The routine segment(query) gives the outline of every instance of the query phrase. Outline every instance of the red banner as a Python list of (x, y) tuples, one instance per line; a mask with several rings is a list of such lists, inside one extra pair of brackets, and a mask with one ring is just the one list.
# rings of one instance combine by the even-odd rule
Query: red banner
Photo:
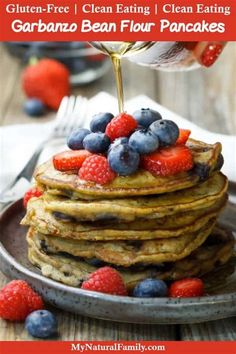
[(91, 353), (103, 354), (108, 353), (131, 353), (135, 354), (146, 353), (151, 353), (182, 354), (200, 354), (198, 353), (207, 354), (220, 354), (224, 353), (231, 354), (236, 354), (236, 342), (180, 342), (168, 341), (164, 342), (154, 341), (141, 341), (137, 342), (133, 341), (112, 341), (106, 342), (98, 341), (88, 342), (90, 341), (82, 342), (71, 342), (67, 341), (63, 342), (50, 342), (0, 342), (0, 354), (39, 354), (46, 353), (55, 354), (78, 353), (90, 354)]
[(3, 0), (0, 6), (0, 41), (69, 41), (73, 40), (80, 41), (89, 41), (93, 40), (102, 41), (106, 40), (145, 41), (194, 41), (211, 40), (223, 41), (236, 40), (235, 22), (236, 18), (236, 0), (204, 0), (200, 2), (196, 0), (134, 0), (107, 1), (103, 0)]

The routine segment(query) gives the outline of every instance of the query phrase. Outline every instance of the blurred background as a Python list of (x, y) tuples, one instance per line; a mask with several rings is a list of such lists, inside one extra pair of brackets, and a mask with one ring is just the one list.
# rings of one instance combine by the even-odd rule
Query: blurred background
[[(137, 95), (144, 94), (170, 109), (200, 126), (215, 132), (236, 134), (236, 83), (235, 74), (236, 52), (236, 41), (227, 45), (219, 59), (212, 67), (207, 69), (203, 68), (185, 72), (164, 72), (135, 64), (127, 59), (123, 59), (123, 74), (125, 99), (127, 100)], [(1, 85), (0, 110), (0, 125), (7, 125), (19, 123), (46, 122), (56, 115), (54, 111), (48, 111), (40, 117), (32, 117), (26, 114), (23, 108), (26, 98), (22, 89), (21, 78), (23, 69), (31, 56), (36, 54), (40, 57), (51, 57), (64, 63), (70, 71), (71, 93), (89, 98), (104, 90), (115, 96), (116, 92), (115, 82), (110, 60), (105, 56), (89, 46), (87, 42), (46, 42), (30, 45), (26, 42), (22, 43), (1, 43), (0, 50)]]

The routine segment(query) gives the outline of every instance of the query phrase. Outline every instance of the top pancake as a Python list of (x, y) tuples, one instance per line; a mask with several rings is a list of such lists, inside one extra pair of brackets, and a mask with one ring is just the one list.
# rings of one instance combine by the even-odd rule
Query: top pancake
[(54, 169), (53, 165), (51, 160), (38, 167), (35, 173), (35, 178), (38, 184), (51, 193), (55, 194), (68, 196), (72, 199), (88, 199), (111, 198), (148, 195), (165, 193), (192, 187), (197, 184), (200, 180), (208, 178), (214, 171), (220, 168), (219, 164), (221, 149), (221, 144), (219, 143), (212, 145), (191, 139), (189, 139), (187, 145), (192, 151), (194, 163), (194, 168), (190, 171), (166, 177), (154, 176), (147, 171), (141, 170), (130, 176), (118, 176), (110, 183), (102, 186), (94, 183), (85, 181), (80, 179), (77, 174), (61, 172)]

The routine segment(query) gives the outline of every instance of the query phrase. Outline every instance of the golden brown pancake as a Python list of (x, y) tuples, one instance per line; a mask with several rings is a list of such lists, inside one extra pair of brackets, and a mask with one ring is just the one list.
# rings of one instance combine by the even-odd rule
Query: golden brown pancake
[(72, 200), (68, 198), (55, 196), (45, 193), (43, 197), (45, 208), (50, 211), (63, 213), (70, 216), (74, 217), (78, 220), (87, 221), (108, 220), (113, 219), (121, 221), (133, 221), (140, 218), (149, 219), (155, 219), (185, 211), (191, 211), (213, 206), (215, 202), (223, 197), (227, 191), (228, 185), (227, 179), (221, 172), (216, 172), (204, 182), (190, 188), (184, 190), (152, 196), (114, 199), (90, 200)]
[[(217, 227), (208, 238), (201, 247), (197, 248), (192, 254), (183, 259), (173, 263), (162, 264), (157, 267), (149, 266), (126, 268), (125, 269), (119, 268), (121, 274), (128, 289), (131, 289), (140, 281), (150, 277), (168, 280), (175, 280), (187, 277), (201, 276), (211, 271), (216, 267), (225, 263), (229, 260), (233, 253), (234, 243), (234, 238), (231, 233)], [(98, 268), (93, 266), (82, 259), (59, 254), (58, 255), (45, 253), (45, 250), (37, 246), (34, 239), (35, 233), (31, 228), (27, 235), (27, 239), (29, 246), (29, 258), (32, 263), (41, 269), (43, 275), (52, 279), (74, 287), (80, 286), (82, 282), (88, 278), (89, 274)]]
[(162, 238), (177, 237), (187, 232), (191, 233), (196, 231), (203, 227), (210, 219), (217, 217), (219, 213), (223, 208), (227, 200), (227, 194), (219, 200), (217, 200), (213, 206), (186, 212), (182, 212), (169, 216), (156, 219), (141, 219), (126, 223), (118, 223), (117, 221), (95, 222), (80, 222), (63, 215), (61, 219), (57, 219), (52, 212), (46, 210), (44, 206), (44, 202), (42, 198), (34, 198), (29, 201), (26, 215), (20, 224), (31, 226), (40, 233), (71, 239), (96, 241), (103, 240), (138, 240)]
[(217, 143), (213, 145), (208, 144), (192, 139), (188, 139), (188, 145), (192, 152), (194, 163), (194, 168), (190, 171), (166, 177), (155, 176), (147, 171), (141, 170), (130, 176), (121, 177), (121, 176), (116, 177), (111, 183), (102, 186), (94, 183), (85, 181), (80, 179), (77, 174), (61, 172), (54, 169), (53, 165), (51, 160), (38, 167), (34, 175), (37, 182), (41, 187), (54, 193), (68, 196), (73, 199), (89, 199), (121, 197), (161, 194), (192, 187), (198, 183), (203, 179), (207, 179), (214, 171), (220, 169), (219, 163), (221, 148), (221, 144)]
[(107, 263), (128, 267), (138, 263), (157, 264), (161, 262), (173, 262), (187, 256), (204, 242), (211, 232), (215, 224), (215, 218), (213, 218), (199, 230), (192, 233), (186, 233), (178, 237), (157, 239), (153, 240), (127, 241), (85, 241), (69, 239), (64, 239), (60, 237), (46, 235), (38, 233), (35, 238), (39, 244), (39, 246), (42, 241), (50, 251), (52, 253), (56, 253), (61, 252), (84, 258), (96, 258)]

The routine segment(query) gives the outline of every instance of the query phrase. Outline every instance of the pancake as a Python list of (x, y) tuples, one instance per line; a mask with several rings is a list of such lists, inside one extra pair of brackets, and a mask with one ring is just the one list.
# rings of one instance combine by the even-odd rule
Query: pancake
[(34, 198), (29, 201), (26, 215), (20, 224), (32, 226), (40, 233), (71, 239), (96, 241), (103, 240), (137, 240), (161, 238), (177, 237), (187, 232), (191, 233), (201, 228), (211, 219), (216, 217), (224, 206), (227, 200), (227, 194), (220, 199), (216, 201), (212, 207), (199, 209), (199, 210), (178, 213), (170, 217), (164, 217), (157, 219), (142, 220), (142, 219), (127, 223), (107, 222), (98, 222), (88, 223), (79, 222), (75, 219), (71, 219), (64, 215), (60, 215), (61, 219), (57, 219), (52, 212), (47, 211), (44, 207), (44, 203), (42, 198)]
[(222, 164), (221, 149), (221, 144), (217, 143), (213, 145), (208, 144), (192, 139), (188, 139), (188, 145), (192, 152), (194, 163), (194, 168), (190, 171), (166, 177), (154, 176), (147, 171), (141, 170), (134, 174), (126, 177), (118, 176), (110, 183), (102, 186), (94, 183), (85, 181), (80, 179), (77, 174), (60, 172), (54, 169), (53, 165), (51, 160), (38, 167), (34, 175), (37, 182), (44, 190), (51, 190), (51, 193), (65, 195), (73, 199), (89, 199), (122, 197), (160, 194), (189, 188), (195, 185), (200, 181), (209, 177), (216, 170), (220, 169)]
[(227, 190), (228, 184), (227, 179), (222, 173), (217, 172), (205, 181), (191, 188), (179, 191), (153, 196), (131, 198), (115, 199), (106, 199), (93, 201), (77, 200), (73, 200), (64, 197), (54, 196), (48, 193), (44, 193), (44, 198), (45, 208), (53, 212), (59, 212), (74, 217), (78, 220), (85, 221), (108, 220), (113, 219), (121, 221), (133, 221), (139, 218), (150, 219), (154, 219), (174, 214), (178, 212), (198, 210), (198, 209), (210, 207), (215, 204), (215, 202), (223, 197)]
[(112, 264), (128, 267), (138, 263), (157, 264), (161, 262), (174, 262), (187, 256), (204, 242), (211, 232), (215, 224), (216, 219), (213, 218), (199, 230), (192, 233), (187, 233), (178, 237), (163, 239), (132, 241), (85, 241), (69, 239), (63, 239), (60, 237), (46, 235), (38, 233), (35, 237), (40, 248), (41, 241), (52, 254), (61, 252), (80, 257), (89, 259), (96, 258), (105, 262)]
[[(146, 266), (142, 268), (138, 267), (128, 268), (124, 269), (118, 268), (123, 278), (126, 286), (130, 291), (139, 281), (150, 277), (166, 280), (176, 280), (188, 277), (201, 276), (211, 271), (217, 266), (224, 264), (229, 260), (233, 253), (234, 238), (231, 233), (219, 228), (215, 228), (203, 245), (197, 249), (189, 256), (177, 262), (160, 265), (157, 267)], [(97, 268), (78, 258), (62, 255), (47, 254), (43, 249), (37, 246), (34, 239), (35, 233), (32, 227), (27, 234), (27, 238), (29, 249), (28, 253), (30, 262), (41, 269), (43, 275), (52, 279), (74, 287), (79, 287), (83, 281), (87, 279), (90, 273), (96, 270)]]

